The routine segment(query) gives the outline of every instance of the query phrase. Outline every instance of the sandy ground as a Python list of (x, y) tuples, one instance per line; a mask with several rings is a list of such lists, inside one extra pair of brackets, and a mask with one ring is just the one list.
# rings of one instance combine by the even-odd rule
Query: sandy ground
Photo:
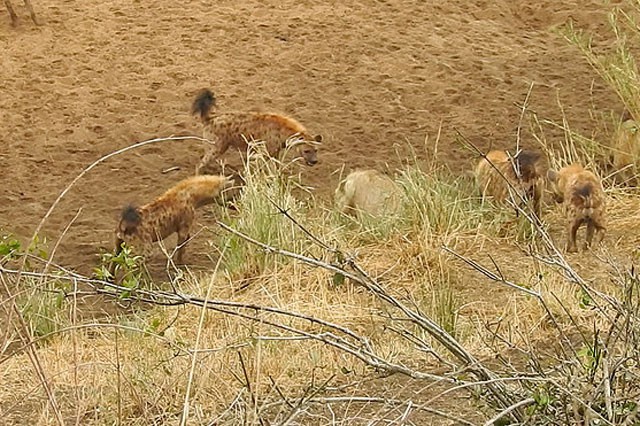
[[(0, 229), (27, 239), (55, 199), (81, 170), (103, 155), (138, 141), (175, 134), (200, 134), (200, 125), (188, 112), (194, 94), (202, 87), (211, 87), (218, 96), (220, 110), (263, 109), (291, 114), (325, 139), (319, 166), (301, 169), (305, 181), (314, 186), (319, 197), (328, 199), (339, 179), (335, 171), (343, 168), (400, 166), (410, 144), (420, 151), (428, 135), (431, 145), (440, 129), (439, 156), (456, 170), (468, 169), (472, 157), (455, 142), (456, 128), (482, 147), (513, 147), (522, 103), (533, 82), (530, 108), (545, 118), (560, 120), (559, 99), (574, 130), (590, 135), (595, 130), (590, 111), (619, 111), (622, 107), (596, 76), (585, 61), (551, 29), (570, 17), (586, 28), (600, 31), (606, 21), (601, 1), (530, 1), (518, 0), (425, 2), (421, 0), (366, 0), (345, 2), (300, 0), (141, 1), (72, 1), (34, 0), (42, 25), (36, 28), (21, 5), (16, 5), (21, 18), (18, 28), (11, 28), (7, 12), (0, 12)], [(191, 173), (204, 148), (196, 142), (179, 141), (155, 145), (108, 160), (90, 171), (69, 191), (46, 221), (41, 234), (55, 241), (73, 220), (55, 255), (56, 261), (85, 272), (93, 267), (99, 247), (110, 247), (116, 219), (123, 203), (148, 201)], [(194, 251), (205, 250), (204, 242), (194, 241)], [(523, 144), (534, 143), (525, 131)], [(163, 174), (163, 170), (176, 166), (180, 170)]]

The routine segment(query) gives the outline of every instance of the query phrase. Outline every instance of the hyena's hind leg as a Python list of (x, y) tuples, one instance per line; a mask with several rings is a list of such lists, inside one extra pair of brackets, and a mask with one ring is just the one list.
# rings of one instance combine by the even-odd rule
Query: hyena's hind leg
[(177, 231), (178, 237), (176, 248), (175, 259), (175, 263), (179, 265), (184, 265), (184, 257), (186, 246), (190, 239), (190, 227), (183, 227)]
[(11, 19), (13, 25), (15, 26), (18, 18), (9, 0), (4, 0), (4, 3), (7, 9)]
[[(9, 13), (13, 26), (17, 25), (18, 18), (12, 5), (9, 0), (4, 0), (4, 3)], [(39, 25), (36, 15), (30, 0), (24, 0), (24, 3), (27, 9), (34, 24)]]

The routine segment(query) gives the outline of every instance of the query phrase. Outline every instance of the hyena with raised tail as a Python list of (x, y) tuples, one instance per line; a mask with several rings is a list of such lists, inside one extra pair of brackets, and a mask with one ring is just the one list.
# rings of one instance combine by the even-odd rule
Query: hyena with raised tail
[(213, 141), (213, 147), (207, 151), (196, 168), (196, 174), (212, 162), (218, 160), (230, 147), (234, 147), (242, 152), (246, 152), (248, 148), (247, 140), (264, 141), (269, 155), (276, 158), (285, 147), (288, 141), (294, 142), (296, 147), (296, 156), (302, 158), (309, 167), (318, 163), (317, 147), (322, 141), (321, 135), (312, 136), (303, 125), (293, 118), (283, 115), (274, 113), (242, 112), (225, 113), (219, 114), (212, 111), (215, 106), (215, 96), (209, 89), (203, 89), (196, 97), (192, 105), (192, 113), (200, 118), (204, 126), (204, 138)]

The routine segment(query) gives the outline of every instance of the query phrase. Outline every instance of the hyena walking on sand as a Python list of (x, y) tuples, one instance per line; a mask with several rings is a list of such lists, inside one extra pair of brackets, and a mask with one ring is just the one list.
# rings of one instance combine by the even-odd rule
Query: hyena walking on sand
[(577, 251), (576, 242), (577, 231), (583, 223), (587, 226), (586, 235), (585, 250), (591, 246), (594, 234), (597, 230), (599, 236), (598, 241), (602, 240), (606, 231), (605, 222), (606, 198), (600, 181), (592, 172), (585, 170), (580, 164), (573, 164), (556, 171), (548, 170), (548, 179), (552, 183), (555, 202), (564, 203), (567, 210), (567, 238), (566, 251), (571, 252)]
[(541, 211), (541, 201), (544, 183), (545, 170), (546, 166), (541, 153), (536, 151), (524, 150), (519, 151), (515, 156), (511, 156), (505, 151), (494, 150), (487, 153), (486, 157), (481, 159), (475, 170), (475, 175), (482, 197), (490, 196), (500, 203), (510, 199), (518, 206), (521, 202), (520, 197), (525, 197), (533, 202), (533, 210), (539, 218)]
[(209, 89), (204, 89), (196, 97), (192, 106), (192, 113), (200, 117), (204, 126), (204, 137), (214, 143), (214, 147), (207, 151), (196, 168), (196, 174), (213, 161), (218, 160), (230, 147), (234, 147), (245, 153), (248, 148), (247, 140), (259, 140), (265, 142), (267, 151), (271, 157), (276, 157), (284, 149), (288, 140), (298, 139), (296, 157), (302, 157), (307, 165), (312, 166), (318, 162), (316, 145), (323, 141), (321, 135), (311, 136), (303, 125), (291, 117), (273, 113), (244, 112), (219, 114), (211, 113), (215, 105), (215, 96)]
[[(185, 179), (181, 181), (155, 200), (140, 207), (129, 205), (123, 209), (115, 234), (116, 245), (114, 254), (118, 255), (122, 249), (122, 243), (145, 246), (157, 241), (163, 240), (174, 233), (178, 234), (176, 257), (177, 263), (182, 263), (186, 244), (190, 237), (196, 209), (205, 205), (213, 203), (225, 188), (229, 187), (233, 183), (229, 178), (222, 176), (201, 175)], [(114, 272), (115, 264), (112, 263), (110, 271)]]

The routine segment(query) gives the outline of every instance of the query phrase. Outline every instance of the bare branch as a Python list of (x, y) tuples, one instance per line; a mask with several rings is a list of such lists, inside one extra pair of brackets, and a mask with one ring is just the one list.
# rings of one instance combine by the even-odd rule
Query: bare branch
[(510, 406), (506, 408), (483, 424), (486, 426), (490, 426), (494, 425), (496, 421), (506, 416), (513, 411), (519, 408), (535, 403), (535, 400), (532, 398), (528, 398)]

